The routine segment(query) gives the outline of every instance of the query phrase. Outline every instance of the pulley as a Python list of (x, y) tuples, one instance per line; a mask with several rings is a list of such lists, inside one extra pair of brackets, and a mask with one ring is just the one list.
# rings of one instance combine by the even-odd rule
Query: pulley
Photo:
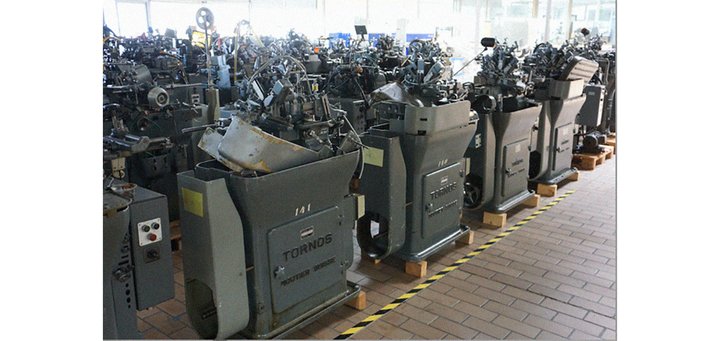
[(196, 13), (196, 22), (199, 28), (204, 30), (208, 30), (213, 26), (214, 22), (214, 16), (211, 10), (205, 7), (201, 7)]
[(163, 88), (159, 87), (153, 87), (148, 93), (147, 97), (150, 107), (157, 109), (162, 108), (169, 104), (169, 96)]

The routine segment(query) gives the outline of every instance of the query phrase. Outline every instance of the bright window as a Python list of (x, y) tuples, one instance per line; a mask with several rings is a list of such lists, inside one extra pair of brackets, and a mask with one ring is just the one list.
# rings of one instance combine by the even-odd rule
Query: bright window
[[(366, 25), (366, 11), (367, 9), (365, 0), (336, 1), (330, 0), (325, 0), (325, 13), (326, 11), (325, 24), (327, 33), (350, 33), (353, 37), (355, 36), (354, 25)], [(372, 28), (368, 27), (369, 32), (375, 32)]]
[(178, 38), (186, 36), (185, 32), (189, 26), (196, 26), (195, 18), (195, 14), (202, 4), (181, 3), (159, 2), (151, 1), (150, 7), (151, 11), (152, 26), (162, 34), (168, 29), (176, 30)]
[[(231, 36), (237, 23), (249, 19), (256, 34), (284, 37), (291, 28), (313, 40), (332, 33), (348, 33), (354, 36), (354, 25), (366, 25), (369, 33), (396, 34), (403, 25), (407, 34), (438, 34), (441, 39), (469, 58), (475, 55), (482, 48), (477, 44), (480, 38), (490, 36), (512, 43), (516, 41), (522, 46), (531, 47), (538, 42), (548, 40), (556, 44), (561, 44), (582, 28), (588, 28), (594, 34), (601, 34), (614, 40), (615, 12), (615, 0), (538, 0), (538, 8), (533, 8), (534, 0), (255, 0), (118, 0), (116, 8), (114, 0), (104, 0), (104, 22), (120, 36), (137, 36), (147, 31), (147, 17), (144, 3), (149, 3), (150, 22), (153, 28), (162, 34), (168, 28), (175, 29), (181, 38), (189, 26), (195, 26), (195, 12), (202, 6), (210, 8), (215, 16), (215, 25), (218, 33), (223, 36)], [(547, 11), (548, 1), (552, 7)]]
[(116, 8), (114, 0), (104, 0), (103, 9), (103, 16), (104, 24), (110, 28), (114, 32), (119, 35), (118, 28), (118, 17)]
[(147, 32), (148, 28), (147, 23), (147, 15), (146, 8), (144, 3), (124, 2), (117, 2), (117, 9), (119, 21), (119, 32), (115, 32), (119, 35), (129, 37), (135, 37)]

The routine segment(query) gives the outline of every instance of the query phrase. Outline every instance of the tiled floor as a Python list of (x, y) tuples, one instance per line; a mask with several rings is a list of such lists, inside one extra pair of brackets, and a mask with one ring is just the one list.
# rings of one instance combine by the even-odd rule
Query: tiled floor
[[(614, 339), (616, 327), (616, 274), (615, 157), (590, 172), (581, 172), (580, 181), (567, 183), (559, 188), (558, 195), (575, 188), (575, 193), (419, 293), (354, 335), (354, 339)], [(368, 307), (363, 312), (344, 306), (290, 335), (295, 339), (332, 339), (423, 281), (405, 274), (402, 261), (386, 260), (375, 266), (362, 261), (356, 244), (356, 260), (348, 274), (349, 280), (359, 283), (367, 293)], [(146, 339), (185, 339), (198, 337), (190, 325), (185, 309), (181, 254), (174, 254), (176, 299), (138, 313), (138, 326)], [(435, 274), (503, 230), (475, 229), (475, 243), (469, 246), (451, 246), (428, 259), (428, 276)], [(520, 208), (508, 215), (508, 227), (531, 214), (536, 209)], [(541, 207), (554, 199), (542, 198)]]

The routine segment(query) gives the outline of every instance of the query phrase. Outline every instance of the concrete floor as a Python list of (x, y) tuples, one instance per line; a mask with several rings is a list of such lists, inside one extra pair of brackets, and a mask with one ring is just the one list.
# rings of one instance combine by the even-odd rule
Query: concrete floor
[[(616, 339), (616, 232), (615, 157), (591, 171), (581, 171), (580, 181), (560, 185), (558, 196), (573, 188), (576, 192), (486, 250), (352, 336), (355, 339)], [(289, 339), (332, 339), (423, 281), (405, 274), (402, 261), (390, 259), (376, 265), (360, 261), (359, 249), (356, 244), (356, 256), (347, 278), (360, 284), (367, 293), (367, 309), (360, 311), (344, 306), (292, 334)], [(192, 328), (185, 311), (181, 251), (173, 255), (175, 267), (175, 299), (138, 313), (138, 327), (146, 339), (193, 339), (198, 337)], [(470, 246), (452, 245), (428, 259), (428, 277), (435, 274), (503, 231), (481, 228), (475, 229), (475, 242)], [(537, 208), (519, 208), (509, 214), (507, 228), (531, 214)], [(555, 198), (541, 198), (541, 207)]]

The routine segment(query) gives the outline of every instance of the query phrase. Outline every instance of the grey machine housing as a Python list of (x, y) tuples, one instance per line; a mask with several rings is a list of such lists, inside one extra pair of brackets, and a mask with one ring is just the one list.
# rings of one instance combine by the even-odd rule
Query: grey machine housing
[(178, 174), (181, 208), (187, 311), (193, 326), (201, 337), (221, 339), (232, 337), (251, 338), (280, 338), (311, 322), (359, 293), (359, 286), (346, 280), (346, 271), (353, 261), (352, 231), (356, 219), (364, 213), (362, 196), (349, 194), (349, 183), (358, 163), (360, 151), (351, 152), (254, 177), (244, 176), (229, 169), (216, 160), (199, 163), (194, 170)]
[(598, 63), (579, 57), (574, 57), (568, 64), (558, 79), (548, 79), (537, 86), (535, 92), (535, 100), (542, 102), (542, 109), (533, 133), (530, 172), (531, 181), (536, 183), (551, 184), (557, 184), (577, 172), (577, 169), (571, 166), (574, 143), (573, 141), (576, 118), (584, 106), (586, 99), (583, 89), (597, 69)]
[[(107, 190), (103, 196), (103, 339), (137, 339), (141, 337), (137, 329), (137, 320), (136, 311), (149, 308), (174, 297), (174, 286), (167, 199), (164, 195), (139, 187), (134, 187), (134, 195), (128, 197)], [(116, 182), (116, 188), (135, 185)]]
[[(416, 261), (424, 259), (468, 232), (470, 228), (460, 223), (463, 199), (463, 182), (465, 171), (464, 151), (475, 130), (476, 114), (470, 110), (470, 102), (462, 101), (436, 106), (424, 106), (414, 101), (383, 101), (374, 106), (376, 118), (388, 122), (370, 128), (361, 138), (367, 148), (363, 149), (364, 168), (358, 191), (367, 198), (366, 216), (359, 220), (357, 235), (359, 245), (369, 257), (381, 259), (392, 254), (407, 261)], [(372, 221), (379, 223), (379, 231), (372, 235)]]
[[(505, 108), (511, 108), (506, 111), (494, 110), (479, 110), (479, 118), (476, 131), (465, 153), (465, 157), (469, 159), (469, 171), (466, 180), (466, 192), (467, 208), (496, 213), (503, 213), (519, 205), (534, 194), (527, 189), (528, 184), (529, 164), (532, 127), (542, 108), (532, 101), (528, 101), (521, 104), (515, 97), (505, 99)], [(510, 102), (517, 103), (511, 106)]]
[(602, 123), (605, 95), (606, 90), (604, 85), (596, 84), (587, 84), (583, 90), (583, 93), (587, 99), (582, 106), (576, 121), (577, 124), (593, 128), (600, 127)]

